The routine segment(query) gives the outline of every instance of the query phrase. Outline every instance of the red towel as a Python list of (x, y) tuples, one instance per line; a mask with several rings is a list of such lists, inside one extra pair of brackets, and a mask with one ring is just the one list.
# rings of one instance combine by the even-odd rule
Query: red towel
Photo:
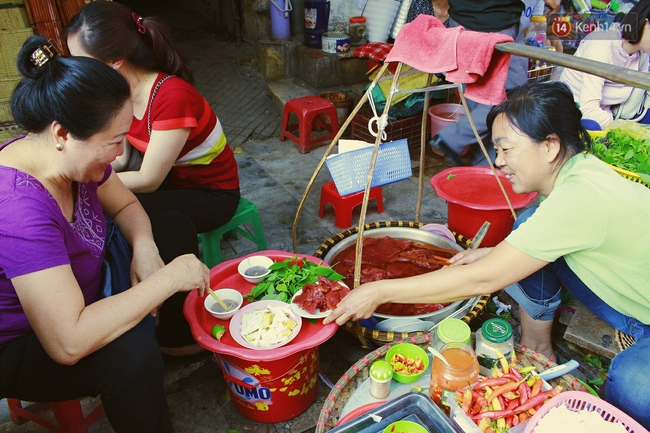
[(493, 49), (497, 43), (513, 42), (512, 37), (498, 33), (485, 33), (466, 30), (461, 26), (447, 29), (436, 17), (421, 14), (412, 22), (404, 25), (400, 31), (392, 49), (386, 58), (386, 62), (401, 62), (421, 71), (432, 73), (445, 72), (447, 81), (466, 84), (465, 97), (477, 102), (489, 105), (495, 105), (506, 99), (505, 84), (511, 55)]

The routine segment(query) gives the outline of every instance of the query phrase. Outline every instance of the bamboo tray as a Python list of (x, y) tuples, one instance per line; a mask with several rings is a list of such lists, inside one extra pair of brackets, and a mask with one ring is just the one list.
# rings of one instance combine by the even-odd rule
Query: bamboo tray
[[(381, 331), (364, 327), (358, 322), (349, 321), (344, 326), (345, 330), (357, 336), (361, 342), (363, 347), (371, 347), (371, 343), (377, 346), (410, 338), (426, 335), (426, 332), (403, 332)], [(358, 232), (358, 227), (354, 227), (340, 233), (336, 234), (321, 244), (319, 249), (312, 255), (319, 258), (324, 258), (332, 247), (347, 237), (356, 235)], [(403, 227), (420, 229), (425, 223), (419, 223), (408, 221), (389, 221), (385, 222), (368, 223), (364, 225), (364, 232), (373, 229), (388, 227)], [(491, 295), (487, 294), (480, 297), (472, 307), (461, 319), (469, 324), (473, 320), (484, 312), (486, 306), (490, 299)], [(456, 243), (466, 250), (471, 244), (472, 240), (454, 232)]]
[[(431, 341), (428, 334), (422, 334), (400, 341), (382, 346), (370, 352), (350, 367), (335, 384), (327, 397), (319, 415), (316, 426), (315, 433), (324, 433), (335, 427), (339, 421), (341, 413), (346, 403), (355, 391), (368, 377), (370, 365), (376, 360), (382, 358), (393, 345), (399, 343), (411, 343), (426, 347)], [(515, 351), (521, 364), (525, 366), (532, 365), (540, 372), (557, 365), (545, 356), (515, 343)], [(554, 386), (561, 385), (565, 391), (571, 390), (587, 392), (586, 390), (575, 377), (570, 374), (566, 374), (548, 382)]]

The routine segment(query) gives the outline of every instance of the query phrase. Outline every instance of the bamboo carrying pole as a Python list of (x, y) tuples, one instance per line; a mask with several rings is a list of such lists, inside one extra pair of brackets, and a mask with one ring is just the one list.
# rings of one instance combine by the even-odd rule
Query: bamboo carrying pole
[(495, 47), (499, 51), (532, 59), (544, 61), (551, 64), (568, 68), (605, 78), (617, 83), (650, 90), (650, 75), (646, 72), (640, 72), (600, 62), (578, 57), (572, 55), (556, 52), (542, 48), (529, 46), (523, 44), (510, 42), (497, 44)]

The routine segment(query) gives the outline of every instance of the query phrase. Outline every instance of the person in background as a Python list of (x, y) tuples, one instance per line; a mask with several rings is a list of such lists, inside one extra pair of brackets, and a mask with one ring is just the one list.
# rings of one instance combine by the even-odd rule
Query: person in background
[[(624, 18), (619, 27), (615, 27), (602, 31), (594, 31), (587, 35), (580, 43), (574, 55), (578, 57), (596, 61), (636, 71), (647, 73), (650, 65), (649, 57), (650, 49), (650, 34), (648, 20), (650, 16), (650, 0), (640, 0)], [(633, 88), (607, 79), (568, 68), (564, 68), (559, 80), (567, 84), (573, 93), (575, 102), (578, 103), (585, 119), (597, 123), (590, 129), (601, 129), (614, 119), (613, 108), (626, 102), (633, 92)], [(640, 123), (650, 123), (650, 115), (640, 119)]]
[[(121, 75), (100, 61), (86, 57), (62, 58), (42, 36), (34, 36), (27, 40), (18, 55), (17, 68), (23, 77), (11, 96), (11, 110), (16, 123), (28, 133), (0, 146), (0, 299), (0, 398), (8, 397), (37, 402), (61, 401), (99, 395), (106, 415), (115, 432), (173, 432), (164, 388), (164, 366), (160, 350), (152, 333), (134, 326), (173, 294), (197, 289), (202, 296), (209, 283), (209, 270), (194, 255), (182, 255), (164, 267), (153, 239), (149, 220), (141, 205), (112, 169), (111, 162), (123, 152), (123, 140), (130, 126), (133, 112), (128, 83)], [(122, 293), (98, 300), (102, 287), (102, 263), (106, 251), (106, 214), (115, 221), (132, 247), (131, 275), (134, 286)]]
[[(467, 30), (482, 32), (498, 32), (511, 36), (515, 42), (523, 43), (523, 32), (519, 25), (525, 4), (520, 0), (449, 0), (449, 27), (463, 26)], [(445, 127), (428, 142), (435, 155), (444, 157), (447, 162), (452, 165), (464, 165), (461, 155), (469, 145), (471, 165), (489, 165), (479, 145), (471, 146), (478, 143), (467, 116), (463, 116), (458, 122)], [(528, 58), (512, 56), (510, 62), (505, 88), (510, 89), (525, 83), (527, 78)], [(488, 113), (492, 106), (467, 100), (473, 121), (484, 144), (488, 136), (487, 127), (485, 121)], [(490, 148), (486, 145), (487, 150), (491, 152)]]
[[(124, 156), (114, 165), (121, 180), (137, 196), (151, 220), (155, 240), (165, 264), (185, 253), (199, 254), (198, 233), (208, 232), (228, 222), (236, 212), (240, 196), (237, 164), (220, 122), (208, 103), (191, 84), (191, 74), (185, 57), (171, 38), (169, 31), (162, 21), (152, 17), (140, 17), (125, 5), (110, 1), (95, 1), (86, 5), (71, 20), (65, 30), (71, 55), (97, 58), (120, 72), (127, 80), (131, 89), (134, 116), (126, 138), (132, 147), (129, 163)], [(194, 340), (182, 310), (186, 293), (178, 293), (165, 302), (160, 309), (157, 337), (162, 351), (170, 355), (189, 355), (203, 350)], [(141, 164), (133, 163), (134, 155), (141, 158)]]
[(521, 326), (521, 344), (555, 361), (551, 335), (554, 316), (561, 303), (561, 286), (604, 321), (619, 330), (635, 337), (636, 343), (613, 357), (606, 382), (605, 399), (650, 428), (650, 398), (644, 378), (650, 377), (650, 263), (650, 230), (638, 230), (633, 240), (629, 235), (629, 227), (645, 227), (650, 210), (650, 188), (625, 179), (593, 155), (584, 152), (591, 148), (590, 136), (581, 124), (582, 116), (568, 87), (559, 81), (527, 84), (512, 90), (507, 100), (491, 109), (487, 119), (496, 152), (496, 164), (517, 193), (537, 192), (544, 198), (537, 208), (531, 208), (519, 216), (514, 230), (498, 246), (460, 252), (450, 260), (452, 265), (427, 274), (396, 280), (382, 280), (363, 284), (351, 291), (323, 322), (344, 325), (347, 321), (369, 318), (379, 305), (386, 303), (446, 303), (495, 292), (505, 288), (520, 306)]
[(406, 24), (412, 21), (419, 15), (422, 14), (434, 16), (437, 18), (447, 27), (449, 26), (449, 12), (448, 14), (449, 4), (447, 0), (413, 0), (409, 8), (406, 20)]

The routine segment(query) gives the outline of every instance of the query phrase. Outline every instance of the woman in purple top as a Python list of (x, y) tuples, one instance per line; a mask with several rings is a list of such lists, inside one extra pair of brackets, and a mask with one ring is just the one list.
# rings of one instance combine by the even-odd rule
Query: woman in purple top
[[(116, 432), (173, 432), (166, 401), (162, 357), (153, 334), (134, 326), (172, 294), (197, 288), (202, 296), (209, 281), (209, 270), (193, 255), (184, 255), (164, 266), (152, 237), (150, 223), (141, 205), (111, 169), (111, 162), (124, 151), (123, 142), (133, 115), (128, 84), (120, 74), (101, 62), (85, 57), (63, 58), (39, 35), (27, 40), (18, 56), (17, 66), (23, 78), (12, 94), (11, 107), (15, 121), (29, 133), (0, 146), (0, 360), (0, 398), (9, 397), (30, 401), (58, 401), (100, 395), (108, 419)], [(122, 293), (99, 300), (102, 261), (105, 253), (106, 223), (105, 214), (114, 219), (132, 248), (133, 257), (130, 270), (133, 287)]]

